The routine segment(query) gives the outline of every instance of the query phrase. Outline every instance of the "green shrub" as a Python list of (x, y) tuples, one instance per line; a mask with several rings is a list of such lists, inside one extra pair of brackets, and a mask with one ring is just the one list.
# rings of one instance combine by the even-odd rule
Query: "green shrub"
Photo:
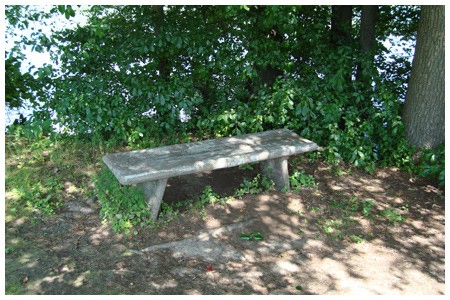
[(421, 156), (419, 160), (418, 170), (418, 176), (425, 177), (438, 180), (440, 188), (445, 188), (445, 145), (443, 144), (438, 147), (438, 148), (434, 150), (430, 149), (424, 149)]
[(56, 209), (62, 205), (61, 199), (63, 186), (55, 179), (51, 177), (43, 182), (34, 180), (30, 178), (23, 181), (21, 183), (17, 182), (14, 183), (15, 188), (11, 190), (20, 198), (18, 200), (23, 203), (28, 207), (36, 209), (43, 213), (45, 215), (52, 215), (56, 213)]
[(294, 171), (290, 177), (290, 183), (291, 187), (295, 190), (298, 190), (303, 186), (311, 187), (316, 185), (315, 181), (314, 176), (309, 174), (305, 174), (305, 170), (297, 171), (299, 170), (294, 170)]
[(94, 177), (96, 193), (98, 199), (101, 207), (100, 214), (104, 221), (109, 221), (112, 225), (112, 229), (116, 232), (124, 232), (129, 235), (131, 228), (138, 226), (144, 227), (145, 226), (153, 223), (154, 221), (150, 216), (151, 213), (145, 200), (144, 194), (142, 189), (130, 186), (121, 185), (117, 180), (113, 174), (107, 167), (103, 167), (99, 174)]

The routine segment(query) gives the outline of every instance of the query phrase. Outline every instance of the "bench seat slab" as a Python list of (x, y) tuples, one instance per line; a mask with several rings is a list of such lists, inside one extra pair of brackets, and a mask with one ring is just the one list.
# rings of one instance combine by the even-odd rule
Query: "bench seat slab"
[(311, 151), (319, 150), (318, 144), (300, 137), (292, 131), (285, 129), (276, 130), (225, 138), (167, 146), (163, 147), (104, 155), (103, 160), (121, 183), (127, 185), (201, 172), (237, 166), (244, 164), (285, 157)]

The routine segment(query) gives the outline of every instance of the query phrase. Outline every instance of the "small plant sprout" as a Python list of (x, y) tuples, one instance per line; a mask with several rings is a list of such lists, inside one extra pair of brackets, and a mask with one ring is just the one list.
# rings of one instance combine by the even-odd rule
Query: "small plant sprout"
[(257, 241), (265, 239), (264, 238), (264, 236), (259, 232), (254, 232), (250, 234), (244, 233), (242, 233), (240, 237), (243, 240), (249, 241), (253, 240)]

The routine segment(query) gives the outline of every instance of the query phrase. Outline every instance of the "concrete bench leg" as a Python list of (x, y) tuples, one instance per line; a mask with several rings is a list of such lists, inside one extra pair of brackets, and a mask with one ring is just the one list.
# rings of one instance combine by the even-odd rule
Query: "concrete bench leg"
[(288, 164), (288, 157), (283, 157), (264, 161), (261, 162), (261, 168), (263, 175), (272, 180), (275, 184), (275, 188), (280, 191), (289, 191), (290, 187), (289, 181)]
[(162, 200), (166, 186), (167, 182), (167, 177), (166, 179), (162, 179), (146, 182), (140, 184), (144, 189), (144, 194), (149, 206), (149, 208), (151, 211), (151, 216), (153, 220), (156, 220), (159, 212)]

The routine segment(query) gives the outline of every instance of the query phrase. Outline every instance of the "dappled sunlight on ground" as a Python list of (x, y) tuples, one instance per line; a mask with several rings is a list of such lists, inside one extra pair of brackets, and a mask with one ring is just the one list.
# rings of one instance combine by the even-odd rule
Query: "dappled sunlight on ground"
[[(98, 215), (100, 207), (96, 201), (80, 197), (78, 183), (68, 180), (63, 188), (68, 196), (57, 215), (44, 218), (35, 216), (6, 222), (6, 241), (11, 253), (6, 255), (6, 283), (9, 291), (26, 294), (341, 294), (349, 295), (406, 294), (443, 294), (445, 290), (445, 213), (443, 193), (426, 183), (411, 182), (406, 174), (387, 169), (372, 175), (355, 171), (336, 174), (324, 164), (304, 162), (295, 166), (314, 176), (316, 185), (287, 193), (265, 192), (232, 200), (225, 204), (206, 205), (200, 210), (185, 210), (155, 229), (139, 229), (136, 236), (113, 233), (109, 223), (103, 223)], [(245, 174), (251, 179), (258, 170), (244, 171), (236, 168), (202, 175), (173, 179), (168, 187), (167, 202), (182, 201), (196, 196), (208, 185), (213, 185), (212, 190), (222, 195), (239, 186)], [(243, 240), (241, 236), (256, 232), (261, 234), (263, 240)], [(13, 201), (13, 195), (9, 195), (6, 201)]]

